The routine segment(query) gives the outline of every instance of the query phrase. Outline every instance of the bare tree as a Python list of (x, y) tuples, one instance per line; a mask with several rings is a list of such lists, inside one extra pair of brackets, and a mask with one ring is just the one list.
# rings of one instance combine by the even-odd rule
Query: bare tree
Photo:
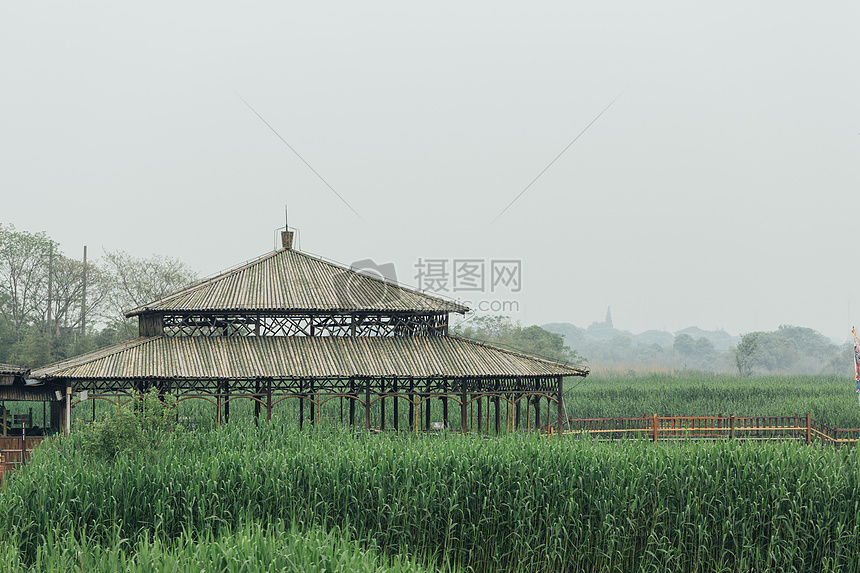
[(19, 342), (27, 326), (41, 320), (44, 314), (47, 290), (48, 262), (51, 250), (57, 245), (42, 232), (34, 234), (23, 231), (17, 231), (11, 224), (7, 227), (0, 224), (0, 289), (4, 294), (0, 299), (0, 314), (5, 320)]
[[(55, 337), (59, 336), (62, 330), (79, 328), (81, 321), (81, 306), (83, 298), (84, 279), (84, 267), (83, 262), (56, 255), (53, 261), (51, 274), (53, 285), (51, 300), (52, 329)], [(88, 316), (102, 316), (105, 305), (109, 297), (112, 287), (111, 283), (106, 273), (91, 260), (87, 264), (87, 307), (86, 312)]]
[(118, 329), (123, 331), (126, 337), (136, 336), (136, 323), (124, 319), (124, 311), (156, 301), (188, 285), (197, 280), (197, 274), (184, 263), (176, 259), (157, 255), (147, 258), (137, 258), (121, 251), (106, 251), (102, 260), (103, 270), (112, 285), (105, 307), (107, 314), (103, 317)]

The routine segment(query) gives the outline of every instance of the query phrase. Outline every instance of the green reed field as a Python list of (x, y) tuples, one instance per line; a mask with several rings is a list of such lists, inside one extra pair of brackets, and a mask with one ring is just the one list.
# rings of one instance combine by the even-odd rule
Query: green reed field
[(860, 571), (860, 457), (855, 450), (812, 447), (799, 443), (690, 443), (654, 444), (644, 441), (609, 443), (524, 433), (493, 438), (445, 433), (435, 436), (361, 434), (333, 429), (300, 432), (280, 421), (259, 425), (239, 421), (213, 430), (180, 433), (167, 439), (156, 452), (97, 463), (84, 454), (77, 435), (51, 440), (35, 454), (31, 463), (8, 481), (0, 499), (0, 555), (11, 571), (73, 570), (140, 571), (175, 570), (237, 571), (310, 570), (342, 570), (589, 571)]
[[(611, 443), (525, 432), (495, 437), (449, 433), (434, 435), (357, 433), (339, 425), (339, 404), (332, 403), (321, 427), (296, 431), (297, 404), (284, 401), (272, 423), (253, 424), (253, 403), (234, 401), (230, 424), (215, 425), (214, 409), (198, 400), (179, 405), (188, 429), (166, 437), (155, 451), (120, 456), (107, 462), (91, 458), (80, 432), (46, 441), (27, 466), (9, 479), (0, 495), (0, 562), (7, 571), (565, 571), (860, 571), (860, 457), (856, 450), (824, 448), (797, 443), (651, 443), (639, 440)], [(825, 424), (860, 428), (860, 412), (852, 380), (846, 377), (755, 377), (672, 375), (662, 374), (571, 379), (564, 392), (568, 417), (613, 417), (661, 414), (777, 415), (808, 412)], [(74, 408), (76, 426), (92, 417), (92, 401)], [(96, 403), (97, 418), (113, 415), (109, 404)]]
[(764, 376), (744, 378), (727, 375), (661, 374), (648, 375), (592, 376), (582, 379), (568, 379), (564, 395), (567, 416), (577, 418), (632, 417), (646, 415), (748, 415), (771, 416), (811, 413), (813, 418), (828, 425), (843, 428), (860, 428), (860, 408), (853, 378), (845, 376)]

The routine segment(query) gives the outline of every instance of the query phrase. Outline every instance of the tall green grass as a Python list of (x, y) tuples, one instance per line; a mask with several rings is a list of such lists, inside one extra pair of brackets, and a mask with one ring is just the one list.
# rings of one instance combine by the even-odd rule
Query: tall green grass
[(397, 555), (445, 568), (467, 568), (477, 571), (750, 571), (777, 570), (860, 571), (860, 458), (856, 451), (815, 448), (796, 443), (762, 444), (729, 442), (664, 444), (636, 441), (614, 444), (521, 433), (490, 440), (472, 435), (361, 435), (333, 430), (299, 432), (278, 422), (255, 427), (250, 421), (176, 437), (151, 456), (122, 457), (110, 464), (95, 464), (82, 456), (74, 435), (57, 440), (34, 455), (33, 462), (12, 479), (0, 499), (0, 527), (24, 564), (31, 567), (49, 536), (72, 536), (108, 548), (125, 538), (132, 548), (144, 540), (213, 539), (258, 523), (296, 523), (302, 532), (337, 529), (346, 537), (393, 557)]
[(0, 559), (5, 573), (81, 573), (104, 572), (143, 573), (165, 572), (178, 573), (222, 572), (228, 573), (281, 572), (298, 573), (311, 572), (342, 573), (365, 572), (400, 573), (422, 573), (432, 570), (408, 560), (383, 558), (374, 548), (367, 549), (340, 536), (337, 530), (327, 533), (316, 530), (304, 532), (295, 527), (287, 528), (280, 522), (264, 527), (252, 523), (237, 531), (217, 536), (209, 532), (196, 536), (186, 532), (174, 540), (154, 539), (145, 534), (134, 545), (119, 539), (110, 544), (95, 544), (70, 532), (60, 538), (49, 532), (42, 544), (38, 546), (30, 563), (23, 561), (21, 554), (13, 544), (0, 540)]
[(813, 418), (828, 425), (843, 428), (860, 428), (860, 409), (853, 379), (840, 376), (778, 376), (741, 378), (736, 376), (655, 374), (611, 377), (589, 377), (585, 379), (568, 379), (564, 396), (564, 402), (567, 415), (575, 418), (635, 417), (645, 415), (747, 415), (772, 416), (811, 413)]

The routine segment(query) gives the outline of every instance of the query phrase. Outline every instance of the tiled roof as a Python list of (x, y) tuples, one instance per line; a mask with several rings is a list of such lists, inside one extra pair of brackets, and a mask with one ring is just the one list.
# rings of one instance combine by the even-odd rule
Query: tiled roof
[(31, 374), (31, 378), (50, 379), (54, 378), (127, 380), (140, 379), (219, 379), (382, 377), (422, 378), (447, 377), (455, 378), (585, 376), (588, 368), (566, 365), (452, 336), (421, 337), (178, 337), (157, 336), (136, 339), (35, 370)]
[(280, 249), (240, 267), (199, 283), (152, 303), (127, 311), (126, 316), (131, 317), (150, 311), (185, 312), (201, 311), (205, 312), (261, 310), (266, 311), (348, 311), (363, 310), (390, 312), (448, 312), (465, 313), (468, 308), (455, 302), (426, 294), (358, 272), (292, 249)]
[(5, 375), (16, 375), (23, 376), (27, 374), (29, 370), (25, 368), (7, 364), (0, 363), (0, 374)]

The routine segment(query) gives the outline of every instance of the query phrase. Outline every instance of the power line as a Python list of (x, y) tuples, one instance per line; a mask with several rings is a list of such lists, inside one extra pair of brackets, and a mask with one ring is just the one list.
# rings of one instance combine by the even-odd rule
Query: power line
[(236, 95), (283, 143), (324, 183), (363, 223), (368, 224), (361, 215), (334, 189), (284, 138), (238, 93), (234, 89), (233, 91)]
[(529, 184), (492, 220), (491, 224), (500, 218), (526, 191), (553, 165), (596, 121), (626, 92), (626, 88), (608, 104), (582, 131), (555, 157)]

